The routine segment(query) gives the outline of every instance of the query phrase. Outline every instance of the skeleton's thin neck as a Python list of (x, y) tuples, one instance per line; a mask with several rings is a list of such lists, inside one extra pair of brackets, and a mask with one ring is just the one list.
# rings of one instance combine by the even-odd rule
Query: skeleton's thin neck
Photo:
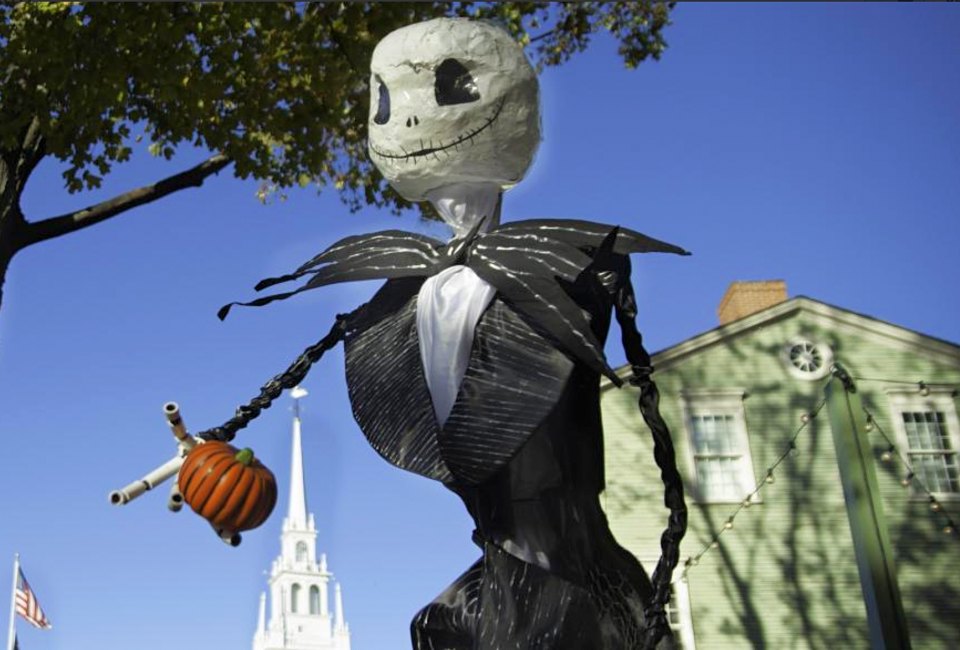
[(499, 203), (501, 188), (497, 183), (459, 183), (432, 190), (427, 194), (427, 198), (447, 224), (452, 228), (454, 237), (461, 237), (467, 234), (480, 219), (487, 217), (480, 229), (484, 232), (499, 225), (500, 214)]

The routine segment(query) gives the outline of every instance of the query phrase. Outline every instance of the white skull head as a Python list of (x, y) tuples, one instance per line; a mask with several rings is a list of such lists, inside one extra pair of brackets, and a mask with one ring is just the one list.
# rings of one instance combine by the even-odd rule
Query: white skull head
[(466, 183), (496, 184), (503, 189), (521, 180), (531, 162), (540, 141), (540, 121), (537, 77), (519, 45), (501, 28), (491, 23), (461, 18), (440, 18), (398, 29), (385, 37), (375, 48), (371, 63), (371, 102), (368, 145), (371, 159), (393, 187), (409, 201), (425, 200), (427, 193), (445, 186)]

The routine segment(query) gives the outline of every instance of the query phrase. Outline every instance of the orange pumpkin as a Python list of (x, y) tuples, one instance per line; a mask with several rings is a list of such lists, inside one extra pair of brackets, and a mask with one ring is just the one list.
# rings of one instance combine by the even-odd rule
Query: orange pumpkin
[(272, 472), (255, 458), (252, 451), (246, 448), (239, 451), (227, 443), (216, 441), (209, 441), (193, 448), (186, 457), (179, 473), (178, 482), (183, 498), (197, 514), (208, 520), (216, 529), (237, 532), (256, 528), (268, 518), (276, 504), (277, 496), (276, 480)]

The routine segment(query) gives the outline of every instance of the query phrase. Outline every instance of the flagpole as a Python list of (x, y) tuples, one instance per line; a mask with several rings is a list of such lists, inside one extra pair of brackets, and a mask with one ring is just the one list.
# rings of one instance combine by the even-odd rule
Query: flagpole
[(14, 650), (15, 642), (15, 614), (16, 588), (19, 571), (19, 554), (15, 552), (11, 594), (10, 615), (9, 622), (8, 635), (7, 650)]

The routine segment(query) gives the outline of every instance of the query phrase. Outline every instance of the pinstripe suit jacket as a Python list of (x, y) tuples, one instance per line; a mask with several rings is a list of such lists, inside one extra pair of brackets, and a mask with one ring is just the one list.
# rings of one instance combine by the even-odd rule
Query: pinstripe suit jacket
[[(575, 365), (548, 337), (534, 328), (499, 296), (495, 297), (477, 324), (469, 363), (451, 414), (442, 429), (437, 422), (421, 364), (416, 324), (416, 301), (422, 277), (389, 281), (374, 297), (346, 338), (346, 376), (354, 416), (371, 445), (388, 461), (401, 468), (448, 484), (479, 485), (510, 461), (557, 404)], [(608, 320), (601, 318), (604, 332)]]

